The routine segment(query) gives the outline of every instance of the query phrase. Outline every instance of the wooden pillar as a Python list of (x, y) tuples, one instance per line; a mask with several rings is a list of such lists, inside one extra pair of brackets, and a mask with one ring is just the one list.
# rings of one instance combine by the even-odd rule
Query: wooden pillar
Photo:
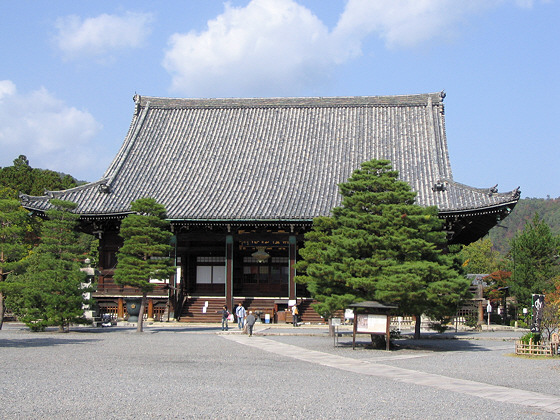
[(296, 274), (295, 264), (296, 264), (297, 243), (296, 236), (290, 234), (289, 239), (289, 277), (288, 288), (289, 288), (288, 292), (290, 300), (294, 300), (297, 298), (295, 278)]
[(117, 315), (117, 319), (119, 320), (123, 320), (124, 318), (124, 302), (122, 297), (119, 297), (118, 300)]
[(147, 316), (147, 320), (150, 321), (154, 321), (154, 316), (153, 318), (154, 312), (153, 299), (149, 298), (148, 301)]
[(225, 293), (226, 303), (228, 310), (232, 311), (233, 307), (233, 235), (226, 235), (226, 264), (225, 268), (226, 270), (226, 274)]
[(386, 330), (385, 334), (386, 338), (386, 351), (390, 351), (390, 325), (391, 319), (389, 314), (387, 312), (386, 317)]
[(353, 351), (355, 348), (356, 341), (357, 327), (357, 308), (354, 308), (353, 313), (354, 317), (353, 318), (353, 336), (352, 345)]

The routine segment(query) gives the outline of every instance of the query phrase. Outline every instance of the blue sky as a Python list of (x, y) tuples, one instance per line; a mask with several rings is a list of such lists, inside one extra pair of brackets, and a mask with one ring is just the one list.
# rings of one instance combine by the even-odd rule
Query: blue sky
[(61, 171), (91, 182), (100, 178), (121, 145), (133, 114), (133, 95), (188, 97), (351, 96), (427, 93), (445, 90), (446, 129), (454, 180), (475, 187), (490, 187), (496, 184), (502, 193), (521, 186), (522, 197), (560, 197), (559, 143), (560, 101), (560, 8), (558, 0), (234, 0), (227, 2), (210, 0), (154, 1), (52, 1), (0, 0), (0, 166), (8, 166), (21, 154), (28, 156), (31, 166)]

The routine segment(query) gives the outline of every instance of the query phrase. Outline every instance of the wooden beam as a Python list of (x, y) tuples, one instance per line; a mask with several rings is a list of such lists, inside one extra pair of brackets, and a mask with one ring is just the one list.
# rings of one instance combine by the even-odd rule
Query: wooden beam
[(225, 265), (226, 272), (225, 295), (227, 308), (231, 311), (233, 308), (233, 245), (234, 243), (232, 235), (227, 235), (226, 238), (226, 267)]

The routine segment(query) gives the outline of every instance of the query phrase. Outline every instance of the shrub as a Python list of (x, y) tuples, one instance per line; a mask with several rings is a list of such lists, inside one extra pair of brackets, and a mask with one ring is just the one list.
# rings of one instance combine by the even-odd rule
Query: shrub
[(465, 320), (464, 324), (469, 327), (473, 328), (477, 328), (478, 326), (478, 317), (476, 313), (474, 312), (470, 312), (465, 316)]
[(537, 344), (541, 342), (541, 334), (539, 333), (535, 333), (529, 332), (521, 337), (520, 340), (523, 344), (529, 344), (532, 339), (532, 344)]
[(444, 333), (448, 328), (448, 326), (447, 325), (443, 325), (443, 323), (437, 322), (433, 322), (429, 324), (430, 329), (431, 329), (441, 334), (442, 333)]
[(516, 321), (512, 319), (511, 321), (510, 319), (510, 326), (514, 327), (515, 326), (515, 322), (517, 322), (518, 329), (519, 328), (528, 328), (526, 322), (521, 319), (519, 319)]

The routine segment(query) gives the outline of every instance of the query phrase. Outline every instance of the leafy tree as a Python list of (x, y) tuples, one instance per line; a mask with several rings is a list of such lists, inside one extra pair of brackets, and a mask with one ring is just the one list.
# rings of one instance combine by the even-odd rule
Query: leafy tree
[(28, 268), (24, 274), (9, 277), (6, 283), (8, 287), (8, 305), (28, 327), (34, 330), (43, 330), (47, 326), (58, 326), (61, 332), (68, 331), (70, 323), (86, 323), (83, 314), (83, 305), (87, 303), (82, 294), (88, 290), (82, 286), (86, 275), (80, 271), (79, 254), (84, 251), (78, 248), (77, 234), (75, 230), (79, 216), (71, 212), (77, 205), (67, 201), (52, 199), (53, 208), (46, 212), (47, 220), (43, 222), (41, 242), (29, 258)]
[(541, 323), (541, 330), (546, 340), (550, 341), (553, 333), (557, 333), (560, 325), (560, 304), (557, 302), (552, 302), (548, 301), (545, 296), (545, 303), (542, 316)]
[(63, 174), (50, 170), (45, 170), (31, 167), (26, 156), (22, 155), (13, 161), (13, 166), (0, 168), (0, 186), (9, 188), (20, 193), (39, 196), (44, 194), (45, 189), (51, 191), (68, 189), (77, 186), (76, 180), (72, 176)]
[(488, 274), (500, 270), (506, 263), (500, 253), (494, 249), (491, 239), (487, 237), (463, 247), (460, 252), (460, 256), (464, 262), (463, 263), (463, 271), (467, 274)]
[(13, 161), (13, 166), (9, 167), (5, 167), (0, 170), (0, 179), (1, 185), (23, 193), (29, 194), (31, 192), (33, 183), (32, 174), (32, 169), (26, 156), (21, 155)]
[(554, 279), (560, 272), (558, 261), (560, 249), (560, 237), (552, 233), (550, 227), (536, 214), (531, 221), (527, 223), (522, 232), (518, 234), (512, 239), (510, 255), (512, 260), (511, 265), (513, 276), (511, 283), (512, 293), (516, 297), (519, 304), (525, 306), (530, 306), (532, 294), (544, 294), (554, 290)]
[(166, 221), (166, 209), (153, 198), (141, 198), (131, 203), (131, 209), (134, 213), (127, 216), (121, 224), (120, 235), (123, 239), (123, 245), (117, 253), (117, 264), (114, 274), (114, 279), (117, 284), (126, 285), (140, 289), (142, 296), (137, 332), (143, 332), (143, 315), (145, 311), (147, 294), (153, 290), (154, 286), (149, 280), (167, 278), (175, 272), (170, 255), (172, 249), (170, 242), (172, 234), (168, 229), (170, 224)]
[(320, 302), (315, 308), (320, 314), (330, 316), (335, 310), (344, 309), (349, 303), (364, 300), (376, 300), (398, 304), (400, 312), (416, 316), (415, 338), (420, 336), (421, 315), (426, 314), (439, 319), (454, 314), (461, 300), (467, 297), (469, 282), (457, 273), (459, 266), (452, 256), (443, 254), (442, 250), (446, 244), (446, 238), (435, 207), (424, 208), (414, 203), (416, 194), (407, 183), (397, 180), (398, 172), (391, 169), (390, 161), (374, 160), (363, 164), (347, 182), (339, 185), (340, 192), (343, 197), (342, 206), (332, 209), (332, 217), (315, 218), (312, 231), (307, 234), (305, 247), (300, 252), (303, 260), (297, 263), (297, 268), (302, 274), (296, 280), (306, 285), (314, 298)]
[(29, 252), (29, 247), (26, 241), (26, 233), (30, 226), (30, 218), (27, 211), (21, 207), (20, 201), (13, 199), (0, 199), (0, 329), (2, 328), (5, 311), (5, 291), (2, 284), (9, 274), (14, 273), (23, 267), (23, 263)]
[(0, 199), (18, 199), (18, 195), (17, 191), (9, 187), (1, 186), (0, 184)]

